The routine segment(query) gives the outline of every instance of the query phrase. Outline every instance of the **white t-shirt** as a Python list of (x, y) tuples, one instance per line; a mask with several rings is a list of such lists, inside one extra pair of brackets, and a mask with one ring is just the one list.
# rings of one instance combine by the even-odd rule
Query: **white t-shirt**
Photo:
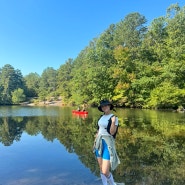
[[(104, 115), (99, 119), (98, 123), (99, 129), (98, 133), (102, 135), (111, 135), (107, 132), (107, 128), (109, 121), (109, 120), (112, 116), (114, 114), (110, 114), (108, 115)], [(119, 126), (118, 125), (118, 119), (116, 116), (116, 120), (115, 125)]]

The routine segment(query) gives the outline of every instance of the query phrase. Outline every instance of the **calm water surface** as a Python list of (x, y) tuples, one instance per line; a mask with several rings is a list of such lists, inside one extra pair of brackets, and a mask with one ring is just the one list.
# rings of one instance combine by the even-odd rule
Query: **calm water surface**
[[(99, 170), (92, 149), (92, 145), (96, 128), (96, 123), (101, 113), (97, 109), (91, 108), (87, 117), (72, 115), (72, 108), (52, 107), (27, 107), (11, 106), (9, 107), (0, 107), (0, 185), (101, 185), (101, 181), (99, 177)], [(117, 109), (116, 113), (119, 118), (120, 127), (116, 140), (116, 146), (121, 163), (113, 173), (117, 182), (123, 182), (127, 185), (185, 185), (185, 114), (147, 110)]]

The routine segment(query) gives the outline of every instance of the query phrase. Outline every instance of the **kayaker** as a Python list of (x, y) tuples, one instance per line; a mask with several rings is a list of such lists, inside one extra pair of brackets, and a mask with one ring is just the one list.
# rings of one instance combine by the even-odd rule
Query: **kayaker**
[(85, 102), (82, 104), (82, 111), (86, 111), (87, 105)]
[(80, 106), (78, 106), (77, 111), (80, 111)]
[(120, 163), (120, 161), (116, 151), (115, 144), (115, 133), (117, 132), (118, 124), (118, 119), (115, 115), (111, 113), (111, 109), (112, 111), (114, 107), (113, 105), (110, 101), (106, 100), (102, 100), (101, 102), (100, 100), (100, 105), (98, 106), (98, 110), (104, 113), (101, 117), (98, 122), (98, 130), (96, 134), (93, 148), (99, 165), (100, 170), (100, 174), (102, 181), (103, 185), (108, 185), (108, 183), (111, 185), (116, 185), (112, 174), (109, 170), (115, 170), (115, 169)]

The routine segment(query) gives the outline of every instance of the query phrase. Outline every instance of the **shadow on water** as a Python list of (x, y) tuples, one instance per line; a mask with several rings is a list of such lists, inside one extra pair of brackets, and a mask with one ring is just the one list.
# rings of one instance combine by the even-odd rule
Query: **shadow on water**
[[(24, 185), (28, 184), (39, 185), (43, 184), (47, 185), (51, 184), (74, 185), (83, 185), (87, 184), (92, 185), (102, 184), (99, 178), (99, 171), (92, 149), (92, 145), (96, 128), (96, 123), (100, 114), (96, 109), (90, 109), (88, 116), (77, 116), (72, 114), (70, 108), (61, 108), (57, 107), (45, 108), (34, 108), (20, 107), (4, 109), (1, 106), (0, 123), (0, 161), (1, 165), (0, 170), (4, 176), (0, 180), (0, 185), (8, 184), (12, 185), (17, 184)], [(147, 110), (132, 110), (118, 109), (116, 113), (118, 115), (120, 124), (116, 142), (117, 151), (121, 161), (121, 163), (113, 173), (117, 182), (125, 182), (126, 185), (185, 185), (185, 131), (184, 114), (180, 114)], [(32, 168), (33, 163), (39, 164), (39, 168)], [(29, 171), (30, 173), (21, 173), (22, 169)], [(15, 166), (13, 170), (11, 165)]]

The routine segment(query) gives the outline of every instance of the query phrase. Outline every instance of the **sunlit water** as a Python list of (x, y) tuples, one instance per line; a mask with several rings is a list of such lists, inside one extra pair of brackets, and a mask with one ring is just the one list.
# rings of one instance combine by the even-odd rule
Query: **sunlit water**
[[(101, 113), (96, 109), (90, 108), (88, 116), (80, 116), (71, 114), (72, 108), (48, 107), (25, 107), (11, 106), (9, 107), (0, 107), (0, 185), (101, 185), (98, 166), (92, 151), (92, 145), (96, 128), (96, 123)], [(185, 165), (185, 115), (169, 112), (161, 112), (145, 110), (133, 110), (117, 109), (116, 113), (119, 118), (120, 128), (116, 140), (117, 149), (121, 162), (117, 169), (113, 172), (116, 182), (123, 182), (127, 185), (185, 185), (185, 173), (184, 169)]]
[(0, 162), (0, 166), (1, 176), (0, 181), (2, 185), (29, 185), (33, 184), (38, 185), (56, 184), (54, 185), (63, 184), (96, 184), (95, 182), (93, 183), (91, 182), (98, 180), (95, 176), (91, 174), (89, 169), (88, 169), (78, 160), (78, 156), (74, 153), (68, 153), (63, 145), (57, 140), (50, 142), (44, 139), (40, 133), (36, 136), (30, 136), (25, 133), (23, 133), (19, 142), (14, 142), (13, 146), (5, 147), (1, 145)]

